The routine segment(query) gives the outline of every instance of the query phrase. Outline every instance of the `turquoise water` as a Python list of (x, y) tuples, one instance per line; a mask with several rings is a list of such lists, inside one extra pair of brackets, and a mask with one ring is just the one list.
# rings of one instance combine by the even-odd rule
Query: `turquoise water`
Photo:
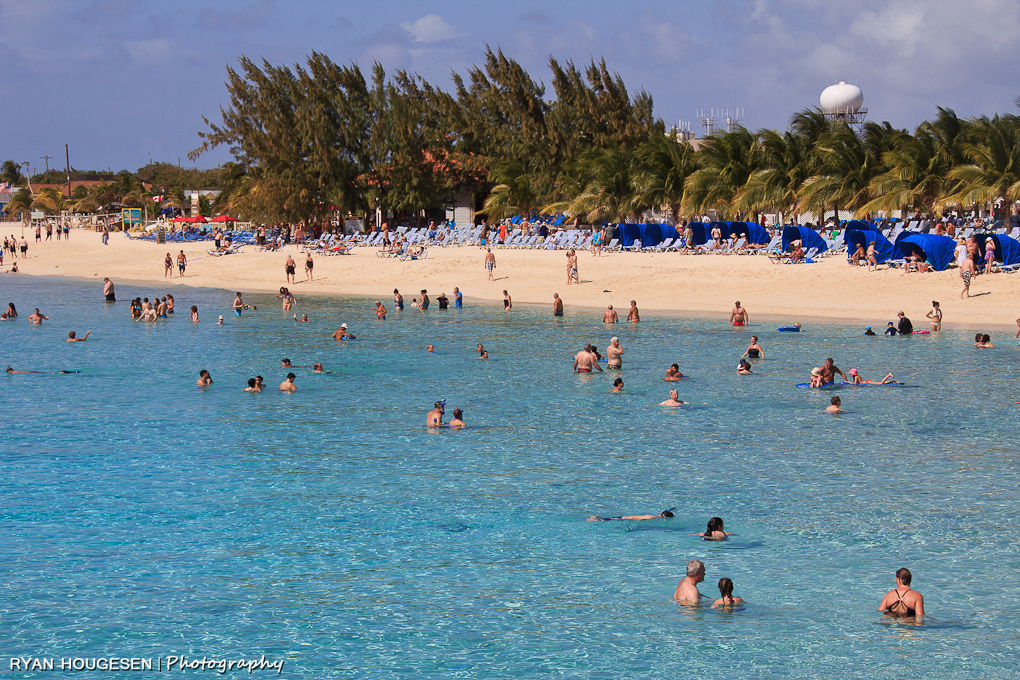
[[(768, 356), (749, 378), (733, 374), (750, 333), (712, 322), (658, 317), (606, 329), (591, 311), (553, 319), (546, 309), (516, 309), (509, 315), (494, 307), (401, 312), (377, 324), (369, 300), (299, 298), (312, 323), (295, 324), (272, 296), (245, 296), (260, 309), (239, 319), (229, 315), (230, 291), (119, 287), (117, 305), (104, 305), (97, 286), (5, 276), (0, 302), (15, 301), (23, 319), (0, 324), (5, 360), (17, 369), (82, 370), (80, 375), (3, 375), (2, 474), (0, 628), (3, 656), (265, 657), (285, 662), (283, 677), (442, 678), (884, 677), (1014, 678), (1018, 641), (1018, 492), (1014, 342), (1000, 336), (997, 349), (975, 350), (967, 332), (900, 338), (863, 338), (858, 327), (813, 326), (796, 335), (754, 325)], [(876, 380), (892, 369), (907, 388), (842, 388), (844, 416), (823, 413), (833, 392), (794, 388), (827, 356)], [(715, 598), (718, 578), (731, 577), (748, 606), (734, 613), (678, 606), (669, 600), (690, 558), (707, 563), (703, 594)], [(900, 566), (910, 567), (930, 617), (923, 627), (890, 624), (874, 611)], [(569, 358), (586, 341), (603, 348), (618, 334), (625, 348), (624, 394), (606, 394), (617, 374), (572, 375)], [(158, 293), (177, 297), (177, 317), (152, 325), (129, 321), (126, 299)], [(464, 408), (467, 430), (430, 432), (422, 426), (433, 401)], [(669, 395), (661, 374), (674, 361), (689, 378), (675, 385), (692, 406), (678, 410), (652, 406)], [(279, 393), (282, 356), (304, 366), (321, 360), (333, 376), (299, 368), (296, 394)], [(676, 506), (673, 521), (587, 523), (585, 516), (657, 512)], [(726, 543), (705, 543), (692, 536), (715, 514), (737, 535)], [(259, 373), (266, 377), (266, 393), (243, 394), (245, 380)], [(359, 340), (337, 343), (328, 336), (345, 320)], [(216, 383), (205, 391), (193, 387), (199, 368), (209, 369)], [(23, 321), (36, 305), (52, 318), (40, 328)], [(63, 343), (71, 330), (94, 330), (87, 343)], [(198, 304), (203, 321), (195, 327), (186, 318), (189, 305)], [(472, 351), (480, 341), (492, 356), (483, 362)]]

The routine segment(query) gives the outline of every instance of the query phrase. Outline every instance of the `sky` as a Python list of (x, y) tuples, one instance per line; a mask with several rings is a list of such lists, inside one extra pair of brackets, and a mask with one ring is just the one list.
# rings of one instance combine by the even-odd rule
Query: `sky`
[(740, 109), (745, 127), (786, 129), (793, 113), (817, 105), (822, 89), (843, 79), (862, 89), (869, 119), (912, 130), (943, 105), (965, 117), (1019, 112), (1014, 101), (1020, 93), (1020, 3), (1013, 0), (674, 0), (668, 2), (569, 0), (553, 2), (466, 0), (378, 0), (374, 2), (313, 0), (0, 0), (0, 65), (4, 92), (0, 109), (0, 159), (27, 161), (41, 172), (48, 154), (50, 166), (64, 167), (64, 144), (68, 145), (74, 168), (135, 170), (152, 160), (209, 168), (231, 159), (227, 149), (212, 150), (191, 163), (186, 154), (199, 146), (204, 117), (218, 121), (220, 106), (227, 106), (226, 69), (242, 56), (293, 66), (317, 50), (339, 63), (357, 63), (367, 75), (376, 60), (390, 72), (405, 68), (446, 89), (451, 76), (482, 62), (486, 45), (503, 50), (538, 80), (549, 83), (548, 57), (582, 65), (604, 57), (609, 68), (621, 75), (632, 92), (644, 89), (654, 97), (656, 115), (670, 126), (681, 120), (697, 124), (699, 110)]

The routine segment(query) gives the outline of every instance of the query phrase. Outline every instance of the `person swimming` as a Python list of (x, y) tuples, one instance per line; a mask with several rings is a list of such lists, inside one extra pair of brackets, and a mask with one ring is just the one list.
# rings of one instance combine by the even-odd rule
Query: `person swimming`
[(661, 402), (656, 405), (663, 406), (677, 406), (684, 405), (686, 402), (679, 400), (678, 395), (678, 391), (674, 389), (670, 391), (670, 398), (665, 401)]
[(735, 534), (724, 531), (724, 524), (722, 519), (718, 517), (712, 517), (708, 522), (706, 532), (702, 532), (694, 535), (703, 537), (704, 540), (710, 540), (714, 541), (725, 540), (726, 538)]
[(733, 587), (733, 583), (731, 579), (727, 578), (721, 578), (718, 584), (721, 597), (713, 603), (712, 608), (729, 608), (743, 604), (743, 598), (732, 596)]
[(680, 371), (678, 365), (674, 363), (667, 369), (666, 374), (663, 380), (668, 381), (678, 381), (685, 377)]
[(624, 387), (624, 382), (622, 378), (615, 378), (613, 385), (614, 385), (612, 389), (608, 390), (608, 392), (617, 393), (621, 392)]
[(741, 359), (736, 372), (739, 375), (752, 375), (751, 364), (745, 359)]
[(448, 425), (449, 428), (456, 429), (461, 429), (467, 426), (463, 419), (463, 411), (459, 408), (455, 408), (453, 412), (453, 418)]
[(595, 515), (588, 516), (587, 522), (606, 521), (640, 521), (658, 519), (670, 519), (674, 517), (673, 511), (677, 509), (674, 507), (663, 511), (656, 515), (636, 515), (609, 517), (603, 517)]

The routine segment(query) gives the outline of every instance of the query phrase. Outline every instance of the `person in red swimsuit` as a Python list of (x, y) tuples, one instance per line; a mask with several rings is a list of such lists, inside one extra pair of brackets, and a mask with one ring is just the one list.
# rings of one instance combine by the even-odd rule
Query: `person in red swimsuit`
[(745, 309), (741, 305), (739, 301), (735, 301), (735, 306), (731, 313), (730, 322), (731, 326), (743, 326), (748, 324), (748, 315)]

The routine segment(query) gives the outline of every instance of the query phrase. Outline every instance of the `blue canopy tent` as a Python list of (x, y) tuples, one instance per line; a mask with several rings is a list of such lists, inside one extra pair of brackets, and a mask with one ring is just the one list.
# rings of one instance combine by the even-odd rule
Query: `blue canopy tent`
[(852, 254), (856, 251), (858, 245), (862, 245), (866, 252), (869, 244), (874, 243), (875, 247), (876, 263), (880, 264), (892, 259), (893, 255), (896, 251), (893, 243), (889, 241), (880, 233), (876, 231), (864, 231), (855, 228), (851, 231), (846, 232), (845, 241), (848, 245), (848, 261)]
[(729, 231), (724, 234), (728, 237), (731, 233), (736, 233), (738, 237), (742, 236), (746, 238), (749, 244), (768, 244), (771, 240), (767, 230), (760, 225), (752, 222), (740, 222), (739, 221), (729, 223)]
[(782, 247), (784, 252), (790, 252), (790, 243), (799, 239), (805, 252), (813, 248), (817, 248), (817, 254), (827, 251), (827, 243), (811, 228), (790, 225), (783, 228), (782, 241)]
[(711, 231), (716, 228), (720, 230), (722, 239), (728, 239), (730, 232), (731, 234), (729, 227), (730, 223), (725, 221), (711, 221), (706, 228), (707, 240), (711, 240)]
[(698, 245), (702, 245), (707, 242), (710, 231), (707, 225), (701, 222), (693, 222), (688, 225), (691, 229), (693, 233), (692, 243), (686, 244), (689, 246)]
[(631, 247), (635, 245), (636, 240), (639, 244), (641, 241), (641, 232), (640, 225), (636, 224), (619, 224), (619, 233), (620, 245), (623, 247)]
[(878, 227), (874, 224), (863, 220), (855, 220), (846, 221), (842, 226), (844, 232), (849, 232), (854, 230), (865, 231), (878, 231)]
[(641, 226), (641, 244), (643, 248), (656, 246), (664, 241), (677, 238), (679, 235), (673, 226), (666, 224), (646, 224)]
[(1005, 235), (995, 234), (978, 234), (973, 237), (978, 246), (980, 254), (980, 259), (983, 261), (986, 249), (986, 239), (991, 238), (995, 244), (995, 257), (996, 261), (1003, 265), (1013, 265), (1020, 264), (1020, 242), (1013, 238)]
[(896, 250), (901, 257), (906, 258), (913, 254), (915, 250), (920, 250), (924, 259), (937, 271), (943, 271), (955, 257), (956, 241), (950, 237), (920, 233), (916, 233), (902, 238), (898, 238), (896, 244)]

